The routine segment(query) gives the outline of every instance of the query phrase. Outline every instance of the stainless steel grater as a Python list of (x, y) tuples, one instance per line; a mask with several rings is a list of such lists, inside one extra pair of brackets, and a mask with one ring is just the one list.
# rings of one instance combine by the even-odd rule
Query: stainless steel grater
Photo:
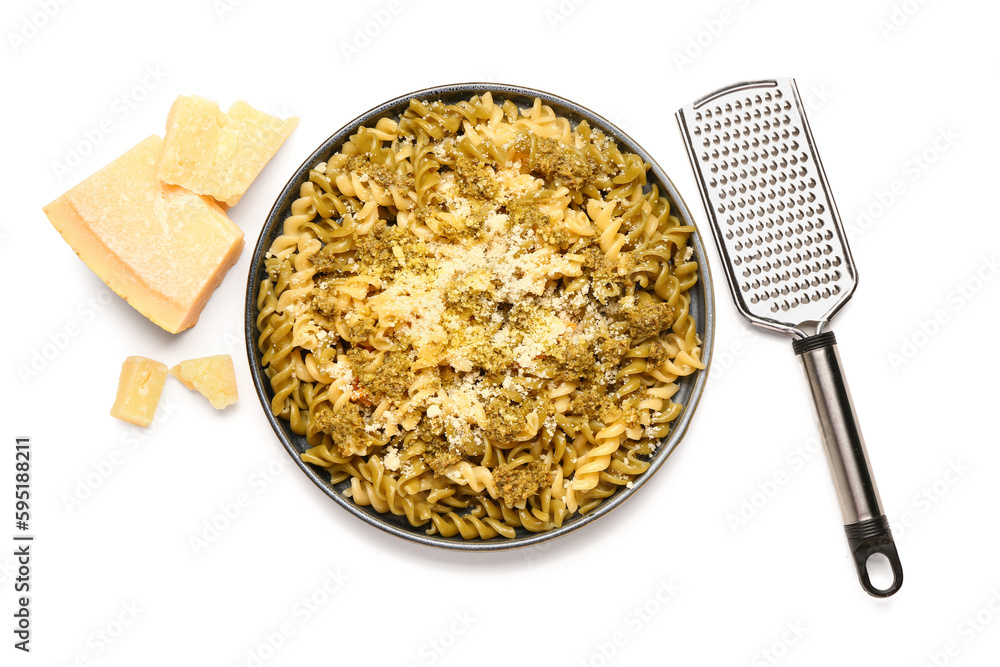
[[(832, 331), (823, 331), (831, 318), (850, 297), (857, 286), (857, 276), (841, 222), (793, 78), (740, 83), (719, 90), (679, 110), (676, 114), (726, 272), (728, 283), (738, 309), (751, 323), (793, 336), (793, 349), (802, 362), (816, 407), (825, 448), (843, 514), (847, 537), (862, 586), (871, 596), (888, 597), (900, 589), (903, 577), (897, 551), (881, 504)], [(894, 582), (886, 589), (875, 588), (869, 577), (868, 558), (874, 554), (883, 554), (890, 562)]]

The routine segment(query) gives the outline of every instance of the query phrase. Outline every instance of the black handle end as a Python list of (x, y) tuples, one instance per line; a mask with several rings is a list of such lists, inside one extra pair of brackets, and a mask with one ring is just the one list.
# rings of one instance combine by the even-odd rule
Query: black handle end
[(799, 355), (813, 350), (836, 345), (836, 338), (833, 331), (825, 332), (804, 338), (792, 340), (794, 354)]
[[(902, 569), (886, 516), (881, 516), (845, 526), (845, 530), (861, 584), (865, 591), (875, 597), (888, 597), (896, 593), (901, 587), (903, 580)], [(875, 588), (870, 579), (867, 564), (872, 554), (881, 554), (888, 559), (893, 575), (893, 580), (889, 587), (884, 589)]]

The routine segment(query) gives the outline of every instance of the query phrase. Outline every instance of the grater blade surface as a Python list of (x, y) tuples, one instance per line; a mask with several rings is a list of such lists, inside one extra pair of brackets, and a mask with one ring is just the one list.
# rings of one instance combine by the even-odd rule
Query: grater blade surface
[(805, 338), (804, 328), (815, 326), (818, 333), (855, 290), (858, 279), (844, 230), (793, 79), (785, 78), (742, 83), (721, 89), (679, 110), (676, 115), (725, 268), (730, 289), (740, 313), (757, 325)]

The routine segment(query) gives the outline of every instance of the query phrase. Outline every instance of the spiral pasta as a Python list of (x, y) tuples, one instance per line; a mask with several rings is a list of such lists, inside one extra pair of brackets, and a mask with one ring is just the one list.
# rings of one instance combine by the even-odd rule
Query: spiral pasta
[(678, 379), (702, 369), (701, 342), (689, 306), (699, 270), (687, 241), (694, 230), (671, 214), (670, 203), (645, 176), (650, 166), (583, 121), (574, 126), (537, 99), (526, 109), (485, 94), (453, 104), (412, 100), (402, 116), (359, 128), (335, 155), (314, 166), (264, 259), (266, 274), (258, 290), (258, 345), (273, 394), (271, 409), (310, 443), (302, 460), (328, 469), (333, 483), (350, 481), (346, 493), (355, 503), (400, 516), (431, 534), (477, 539), (514, 538), (518, 529), (539, 533), (561, 525), (570, 515), (589, 511), (649, 468), (649, 458), (683, 408), (673, 401)]

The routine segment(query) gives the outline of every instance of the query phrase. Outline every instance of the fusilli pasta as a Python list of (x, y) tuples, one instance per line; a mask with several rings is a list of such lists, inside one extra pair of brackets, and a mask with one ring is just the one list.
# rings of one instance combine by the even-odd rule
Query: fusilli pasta
[(431, 535), (472, 539), (513, 538), (518, 528), (537, 533), (560, 526), (570, 515), (589, 511), (649, 468), (649, 458), (683, 408), (672, 401), (679, 378), (702, 370), (700, 338), (688, 306), (699, 274), (688, 240), (694, 229), (672, 215), (669, 201), (645, 177), (650, 166), (583, 121), (574, 126), (538, 99), (526, 109), (486, 94), (453, 104), (413, 99), (402, 116), (359, 128), (337, 153), (312, 168), (266, 257), (257, 300), (258, 347), (273, 394), (271, 409), (309, 442), (303, 461), (328, 469), (333, 483), (349, 481), (347, 494), (358, 504), (402, 516)]

